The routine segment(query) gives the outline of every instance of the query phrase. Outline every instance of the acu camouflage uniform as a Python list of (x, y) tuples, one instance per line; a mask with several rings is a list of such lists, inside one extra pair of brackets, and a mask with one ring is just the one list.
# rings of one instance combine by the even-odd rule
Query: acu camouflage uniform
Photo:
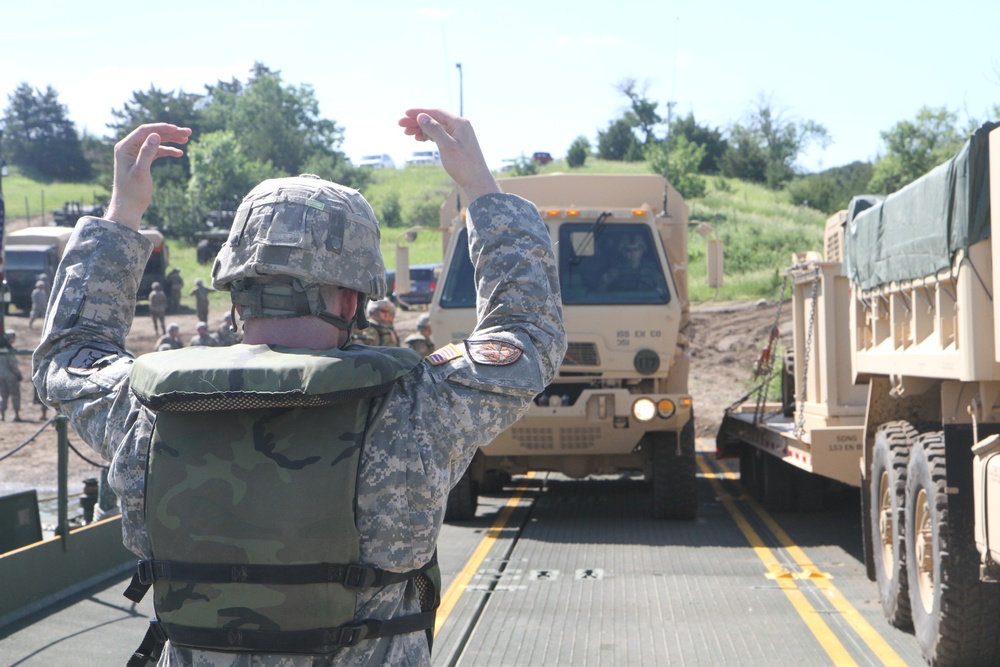
[[(356, 521), (360, 542), (360, 562), (393, 572), (405, 572), (424, 567), (434, 555), (449, 491), (460, 479), (478, 446), (485, 445), (520, 417), (552, 378), (566, 350), (557, 275), (550, 238), (533, 205), (515, 196), (498, 194), (480, 197), (468, 208), (469, 250), (478, 280), (478, 325), (469, 339), (437, 366), (426, 360), (395, 381), (388, 393), (374, 399), (358, 467)], [(34, 355), (34, 381), (44, 401), (66, 415), (82, 438), (112, 463), (109, 480), (122, 502), (124, 544), (142, 558), (150, 558), (149, 537), (144, 523), (145, 477), (155, 413), (141, 404), (130, 389), (129, 375), (133, 362), (123, 340), (134, 315), (134, 295), (151, 246), (141, 235), (113, 222), (85, 216), (77, 225), (56, 277), (53, 300), (42, 340)], [(166, 645), (160, 665), (236, 666), (417, 665), (429, 665), (427, 640), (423, 631), (361, 642), (327, 656), (224, 653)], [(362, 590), (357, 597), (355, 618), (387, 619), (420, 612), (417, 596), (403, 583)], [(495, 365), (499, 348), (504, 365)]]

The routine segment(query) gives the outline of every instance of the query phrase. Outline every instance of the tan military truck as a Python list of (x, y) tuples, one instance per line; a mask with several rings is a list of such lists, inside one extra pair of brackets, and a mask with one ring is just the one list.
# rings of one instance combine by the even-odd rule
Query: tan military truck
[[(560, 277), (568, 350), (556, 377), (522, 419), (477, 453), (466, 475), (450, 496), (448, 517), (455, 519), (474, 517), (479, 490), (502, 485), (511, 475), (533, 471), (555, 471), (577, 479), (593, 474), (641, 471), (652, 484), (652, 511), (657, 518), (693, 518), (696, 511), (693, 403), (688, 389), (689, 358), (683, 330), (689, 319), (687, 262), (688, 208), (680, 194), (660, 175), (581, 175), (553, 174), (502, 179), (501, 188), (535, 203), (552, 236)], [(430, 319), (436, 342), (462, 342), (475, 326), (476, 292), (464, 218), (465, 197), (456, 191), (441, 207), (445, 244), (443, 271), (430, 306)]]
[(1000, 348), (1000, 272), (992, 264), (1000, 250), (1000, 194), (1000, 124), (990, 122), (977, 130), (956, 157), (867, 209), (842, 212), (828, 221), (824, 256), (811, 252), (796, 256), (789, 273), (794, 283), (791, 371), (782, 402), (750, 401), (726, 414), (717, 441), (719, 456), (739, 456), (744, 487), (774, 509), (816, 506), (825, 478), (861, 487), (865, 557), (870, 577), (877, 583), (884, 614), (896, 626), (913, 629), (926, 659), (934, 665), (1000, 664), (1000, 634), (994, 629), (1000, 614)]

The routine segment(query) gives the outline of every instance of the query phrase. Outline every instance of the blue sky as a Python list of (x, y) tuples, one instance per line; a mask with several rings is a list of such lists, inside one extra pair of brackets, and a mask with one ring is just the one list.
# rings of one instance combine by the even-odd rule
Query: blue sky
[(915, 115), (921, 106), (944, 107), (983, 121), (1000, 99), (1000, 2), (993, 0), (809, 3), (785, 1), (621, 0), (614, 2), (511, 0), (501, 3), (424, 4), (398, 1), (190, 2), (151, 3), (110, 1), (42, 0), (6, 4), (0, 12), (0, 89), (4, 103), (19, 83), (54, 87), (78, 129), (104, 135), (113, 108), (121, 108), (134, 92), (156, 88), (201, 93), (207, 83), (235, 78), (245, 81), (255, 60), (280, 73), (287, 84), (312, 84), (323, 115), (345, 128), (344, 150), (356, 161), (362, 154), (388, 152), (400, 164), (417, 146), (398, 131), (395, 121), (408, 106), (464, 107), (491, 163), (541, 150), (560, 157), (579, 134), (591, 140), (628, 106), (615, 86), (626, 78), (635, 79), (665, 115), (667, 101), (675, 101), (674, 113), (693, 113), (699, 123), (724, 128), (741, 119), (762, 95), (789, 120), (814, 120), (829, 129), (832, 144), (806, 152), (799, 165), (810, 171), (877, 157), (882, 148), (879, 132)]

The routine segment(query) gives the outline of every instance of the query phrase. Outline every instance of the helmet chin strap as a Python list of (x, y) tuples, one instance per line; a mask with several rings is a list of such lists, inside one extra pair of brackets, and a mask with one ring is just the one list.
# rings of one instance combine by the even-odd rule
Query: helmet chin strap
[(340, 330), (348, 333), (348, 341), (355, 328), (363, 329), (369, 326), (364, 307), (365, 295), (359, 293), (355, 312), (351, 318), (347, 319), (328, 310), (319, 285), (315, 284), (305, 285), (297, 278), (286, 281), (274, 282), (254, 282), (250, 284), (242, 280), (234, 281), (231, 287), (231, 295), (234, 312), (237, 306), (241, 307), (242, 319), (265, 318), (288, 318), (312, 315)]

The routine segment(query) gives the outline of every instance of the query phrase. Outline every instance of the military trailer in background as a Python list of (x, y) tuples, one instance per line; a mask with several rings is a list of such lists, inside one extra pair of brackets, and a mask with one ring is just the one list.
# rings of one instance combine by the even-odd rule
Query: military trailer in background
[(860, 487), (866, 564), (870, 578), (877, 582), (883, 612), (894, 626), (913, 629), (926, 659), (934, 665), (1000, 665), (1000, 583), (1000, 381), (1000, 270), (992, 264), (1000, 249), (1000, 188), (1000, 124), (989, 123), (979, 128), (955, 157), (882, 201), (867, 201), (831, 218), (826, 229), (824, 257), (812, 252), (795, 256), (789, 274), (794, 284), (792, 346), (783, 402), (747, 404), (730, 410), (721, 424), (717, 442), (719, 456), (739, 456), (742, 484), (772, 510), (816, 507), (826, 479)]
[[(643, 473), (652, 485), (652, 513), (658, 518), (691, 519), (697, 511), (694, 411), (688, 387), (689, 362), (688, 343), (683, 331), (689, 320), (687, 254), (688, 206), (666, 179), (653, 175), (551, 175), (503, 178), (502, 189), (534, 202), (551, 234), (560, 276), (568, 350), (554, 381), (539, 395), (524, 417), (480, 451), (449, 499), (447, 518), (460, 519), (474, 517), (479, 491), (502, 486), (512, 475), (535, 471), (559, 472), (573, 478), (626, 471)], [(463, 342), (476, 324), (476, 292), (464, 218), (467, 199), (457, 190), (442, 205), (441, 218), (445, 248), (443, 270), (430, 307), (430, 320), (436, 342)]]

